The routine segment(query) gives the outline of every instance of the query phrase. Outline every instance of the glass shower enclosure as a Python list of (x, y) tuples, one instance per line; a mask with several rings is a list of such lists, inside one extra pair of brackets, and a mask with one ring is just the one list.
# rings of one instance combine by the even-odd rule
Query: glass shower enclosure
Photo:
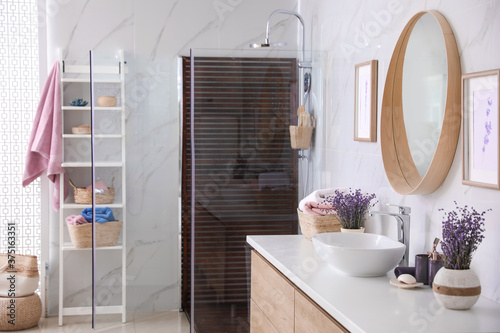
[[(181, 219), (182, 241), (182, 307), (190, 319), (192, 332), (249, 332), (250, 270), (250, 249), (246, 242), (246, 235), (298, 234), (297, 211), (300, 185), (306, 179), (299, 176), (307, 165), (301, 165), (301, 159), (307, 152), (291, 149), (289, 125), (297, 125), (297, 108), (304, 100), (302, 95), (304, 70), (298, 67), (297, 51), (255, 50), (205, 50), (191, 50), (191, 55), (182, 59), (183, 96), (182, 101), (182, 215)], [(309, 103), (305, 109), (311, 112)]]

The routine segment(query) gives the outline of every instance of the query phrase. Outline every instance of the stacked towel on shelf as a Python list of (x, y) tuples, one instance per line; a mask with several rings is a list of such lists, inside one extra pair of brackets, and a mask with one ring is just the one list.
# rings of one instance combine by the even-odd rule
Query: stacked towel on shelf
[(329, 196), (333, 196), (337, 190), (343, 193), (350, 190), (347, 188), (330, 188), (326, 189), (322, 189), (316, 190), (311, 193), (299, 202), (299, 209), (303, 212), (312, 215), (319, 216), (336, 214), (336, 211), (329, 205), (323, 203), (325, 199)]
[[(96, 207), (95, 210), (95, 222), (99, 223), (103, 223), (115, 221), (112, 210), (108, 207)], [(82, 215), (90, 224), (92, 221), (92, 208), (86, 208), (82, 210)]]
[(79, 225), (89, 223), (82, 215), (71, 215), (66, 218), (66, 223), (72, 225)]

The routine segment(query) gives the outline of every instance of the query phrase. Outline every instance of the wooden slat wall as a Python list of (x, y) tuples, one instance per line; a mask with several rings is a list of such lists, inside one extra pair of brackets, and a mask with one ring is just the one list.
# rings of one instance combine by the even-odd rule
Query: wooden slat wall
[[(295, 151), (290, 148), (288, 125), (296, 123), (296, 59), (226, 58), (195, 58), (195, 134), (196, 173), (195, 242), (195, 315), (198, 331), (216, 332), (224, 327), (223, 331), (233, 331), (222, 324), (230, 314), (222, 309), (246, 315), (249, 299), (249, 253), (246, 243), (246, 235), (259, 234), (297, 234), (297, 160)], [(182, 218), (183, 224), (182, 285), (182, 305), (189, 315), (190, 308), (191, 172), (190, 113), (191, 103), (190, 99), (191, 79), (190, 58), (183, 58), (183, 135)], [(217, 330), (209, 327), (212, 322), (218, 326)], [(208, 315), (208, 309), (215, 310)]]

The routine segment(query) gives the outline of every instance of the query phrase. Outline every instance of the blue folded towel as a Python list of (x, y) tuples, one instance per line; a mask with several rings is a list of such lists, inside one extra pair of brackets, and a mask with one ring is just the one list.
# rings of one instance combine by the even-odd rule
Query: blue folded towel
[[(96, 207), (95, 210), (96, 214), (95, 218), (95, 222), (100, 223), (115, 221), (112, 210), (108, 207)], [(92, 208), (86, 208), (82, 210), (82, 214), (81, 214), (90, 224), (92, 221)]]

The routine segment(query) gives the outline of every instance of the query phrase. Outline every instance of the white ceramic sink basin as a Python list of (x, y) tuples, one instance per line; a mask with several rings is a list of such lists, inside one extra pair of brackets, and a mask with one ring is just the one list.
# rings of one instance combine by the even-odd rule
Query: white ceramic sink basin
[(403, 244), (382, 235), (366, 233), (351, 233), (333, 232), (318, 234), (312, 237), (312, 241), (315, 249), (319, 256), (326, 262), (340, 271), (350, 276), (360, 276), (365, 277), (385, 275), (387, 272), (397, 266), (404, 254), (406, 246)]

